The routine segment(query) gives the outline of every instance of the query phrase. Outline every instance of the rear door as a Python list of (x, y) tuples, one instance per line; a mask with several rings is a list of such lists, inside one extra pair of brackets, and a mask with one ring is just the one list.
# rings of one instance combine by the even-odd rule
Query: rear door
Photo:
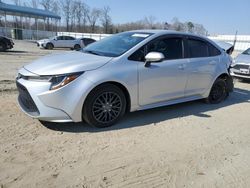
[(74, 37), (66, 36), (65, 37), (66, 41), (65, 39), (65, 47), (73, 48), (76, 43), (77, 45), (77, 42), (75, 38)]
[(217, 66), (220, 60), (220, 56), (219, 56), (221, 52), (211, 44), (204, 40), (194, 37), (188, 37), (185, 41), (185, 48), (187, 53), (188, 59), (189, 57), (188, 62), (187, 70), (188, 80), (187, 85), (185, 91), (185, 96), (191, 96), (200, 95), (206, 92), (211, 82), (214, 78), (216, 71)]

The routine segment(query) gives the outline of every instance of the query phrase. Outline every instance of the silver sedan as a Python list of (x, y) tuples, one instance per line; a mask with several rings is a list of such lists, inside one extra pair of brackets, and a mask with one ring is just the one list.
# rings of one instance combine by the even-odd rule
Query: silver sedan
[(250, 48), (248, 49), (236, 57), (233, 64), (232, 65), (231, 72), (232, 76), (243, 79), (250, 79)]
[(189, 34), (163, 30), (140, 30), (120, 33), (104, 39), (88, 46), (81, 51), (70, 52), (46, 56), (20, 69), (16, 80), (19, 93), (18, 100), (21, 108), (27, 115), (44, 121), (61, 122), (79, 122), (84, 121), (97, 127), (106, 127), (112, 125), (122, 118), (125, 113), (134, 111), (147, 109), (189, 101), (201, 99), (205, 99), (206, 102), (214, 104), (223, 101), (233, 89), (233, 84), (229, 72), (229, 68), (231, 64), (231, 59), (228, 54), (216, 44), (207, 38)]

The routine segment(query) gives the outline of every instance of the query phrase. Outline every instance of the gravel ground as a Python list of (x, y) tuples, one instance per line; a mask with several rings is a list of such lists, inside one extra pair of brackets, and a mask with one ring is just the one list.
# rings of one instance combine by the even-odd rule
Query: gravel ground
[(241, 188), (250, 187), (250, 159), (250, 125), (249, 121), (250, 103), (250, 83), (236, 81), (235, 85), (236, 89), (225, 102), (217, 105), (208, 105), (198, 101), (138, 112), (130, 113), (119, 123), (113, 127), (105, 129), (97, 129), (84, 124), (76, 123), (61, 124), (51, 123), (43, 124), (23, 114), (18, 107), (16, 102), (17, 94), (14, 81), (17, 69), (37, 58), (55, 51), (42, 50), (36, 47), (34, 43), (20, 41), (16, 41), (15, 48), (7, 53), (0, 53), (0, 160), (0, 188), (11, 187), (70, 187), (157, 187), (230, 187)]

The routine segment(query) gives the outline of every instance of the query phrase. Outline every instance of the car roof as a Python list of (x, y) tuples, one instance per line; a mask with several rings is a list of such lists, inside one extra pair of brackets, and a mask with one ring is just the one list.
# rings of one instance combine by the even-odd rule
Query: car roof
[(192, 34), (193, 33), (182, 32), (171, 30), (153, 30), (155, 29), (150, 30), (144, 29), (146, 30), (133, 30), (128, 32), (132, 32), (145, 33), (157, 34), (160, 35), (171, 34), (184, 35), (197, 37), (201, 37), (204, 38), (200, 35)]

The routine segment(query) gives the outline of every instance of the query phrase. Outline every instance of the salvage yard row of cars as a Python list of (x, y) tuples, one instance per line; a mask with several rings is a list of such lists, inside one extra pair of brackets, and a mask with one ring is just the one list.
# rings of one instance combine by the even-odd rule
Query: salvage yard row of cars
[[(46, 39), (39, 40), (36, 42), (37, 46), (42, 48), (51, 50), (54, 48), (69, 48), (73, 50), (78, 50), (85, 47), (90, 44), (94, 42), (96, 42), (96, 40), (89, 38), (76, 38), (69, 36), (57, 36), (53, 37)], [(3, 52), (10, 49), (14, 48), (14, 44), (13, 40), (9, 38), (4, 36), (0, 36), (0, 52)]]
[(8, 50), (13, 48), (14, 47), (14, 43), (13, 40), (4, 36), (1, 36), (0, 34), (0, 52)]
[(90, 38), (76, 38), (69, 36), (56, 36), (48, 39), (44, 39), (37, 41), (37, 46), (43, 48), (52, 50), (54, 48), (69, 48), (73, 50), (78, 50), (85, 47), (86, 46), (94, 42), (95, 42), (95, 40)]

